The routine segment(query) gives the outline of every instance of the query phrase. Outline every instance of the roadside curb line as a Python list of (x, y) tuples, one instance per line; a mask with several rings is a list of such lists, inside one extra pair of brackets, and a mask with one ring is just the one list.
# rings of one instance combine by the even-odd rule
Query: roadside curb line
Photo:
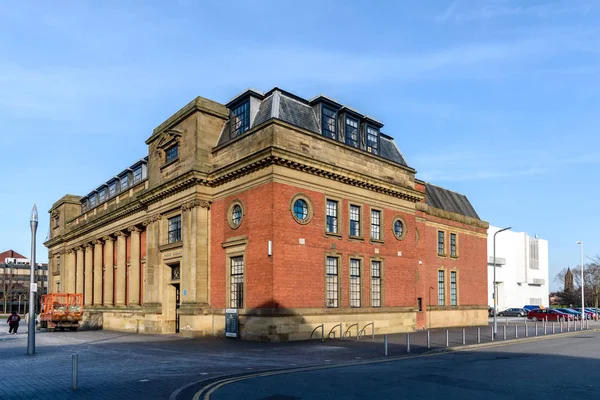
[(198, 389), (193, 398), (198, 400), (200, 392), (211, 390), (203, 398), (209, 398), (212, 393), (221, 387), (238, 381), (255, 378), (274, 375), (280, 375), (301, 372), (348, 367), (362, 365), (374, 364), (441, 355), (472, 349), (509, 345), (566, 337), (586, 333), (600, 332), (600, 328), (596, 328), (587, 330), (558, 333), (540, 336), (526, 337), (514, 339), (467, 345), (454, 346), (435, 349), (418, 354), (405, 353), (398, 356), (382, 356), (360, 361), (352, 361), (333, 364), (316, 364), (299, 367), (275, 369), (246, 373), (242, 372), (235, 374), (224, 374), (212, 377), (208, 377), (195, 382), (191, 382), (173, 391), (168, 400), (177, 400), (180, 393), (192, 386), (201, 384), (208, 381), (214, 381), (207, 385)]

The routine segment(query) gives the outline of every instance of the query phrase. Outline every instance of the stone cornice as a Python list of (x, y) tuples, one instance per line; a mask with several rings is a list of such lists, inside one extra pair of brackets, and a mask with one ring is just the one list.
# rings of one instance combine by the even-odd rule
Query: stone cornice
[(453, 221), (480, 228), (485, 229), (489, 229), (489, 223), (485, 221), (466, 216), (432, 207), (425, 203), (421, 202), (416, 204), (416, 209), (425, 212), (426, 214), (444, 219)]
[(185, 203), (181, 206), (181, 210), (185, 212), (197, 207), (206, 208), (210, 208), (210, 202), (206, 200), (195, 199)]
[(209, 182), (207, 179), (197, 176), (195, 171), (190, 171), (179, 177), (147, 192), (140, 197), (139, 200), (143, 205), (148, 205), (160, 200), (167, 196), (171, 195), (186, 189), (196, 184), (209, 186)]

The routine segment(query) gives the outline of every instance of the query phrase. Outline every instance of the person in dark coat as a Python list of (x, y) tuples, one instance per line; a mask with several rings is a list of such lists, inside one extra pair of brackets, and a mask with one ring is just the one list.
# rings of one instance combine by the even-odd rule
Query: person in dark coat
[(17, 334), (18, 329), (19, 325), (20, 317), (17, 313), (16, 311), (13, 311), (11, 315), (8, 317), (7, 322), (9, 325), (9, 330), (8, 334)]

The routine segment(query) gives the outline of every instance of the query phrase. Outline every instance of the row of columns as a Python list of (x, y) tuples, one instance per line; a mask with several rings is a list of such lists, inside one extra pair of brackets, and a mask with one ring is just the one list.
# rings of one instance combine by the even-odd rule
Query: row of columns
[[(63, 287), (65, 293), (79, 293), (84, 294), (84, 305), (111, 306), (140, 305), (141, 234), (141, 230), (135, 226), (127, 229), (128, 234), (124, 231), (118, 231), (113, 234), (75, 248), (68, 252), (65, 281)], [(127, 235), (130, 235), (130, 252), (129, 269), (127, 265)], [(116, 264), (114, 258), (114, 250), (116, 240), (117, 251)]]

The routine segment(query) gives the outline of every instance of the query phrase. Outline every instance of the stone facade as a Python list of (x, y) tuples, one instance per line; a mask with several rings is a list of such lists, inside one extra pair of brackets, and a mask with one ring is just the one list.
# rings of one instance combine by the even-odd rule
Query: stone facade
[[(487, 322), (486, 256), (487, 223), (479, 219), (464, 196), (420, 182), (388, 136), (380, 132), (381, 123), (324, 97), (306, 101), (276, 88), (266, 94), (248, 90), (226, 105), (198, 97), (156, 128), (147, 141), (149, 155), (85, 197), (66, 195), (52, 206), (51, 234), (47, 244), (51, 266), (59, 256), (64, 261), (50, 277), (50, 291), (83, 293), (90, 326), (133, 332), (176, 333), (188, 336), (224, 335), (225, 308), (239, 308), (241, 338), (253, 340), (307, 340), (314, 329), (323, 323), (326, 333), (354, 335), (373, 322), (376, 333), (408, 332), (426, 327), (475, 325)], [(324, 104), (337, 111), (328, 128), (336, 133), (326, 137)], [(439, 247), (439, 232), (443, 232), (442, 252)], [(347, 132), (356, 125), (355, 137)]]

